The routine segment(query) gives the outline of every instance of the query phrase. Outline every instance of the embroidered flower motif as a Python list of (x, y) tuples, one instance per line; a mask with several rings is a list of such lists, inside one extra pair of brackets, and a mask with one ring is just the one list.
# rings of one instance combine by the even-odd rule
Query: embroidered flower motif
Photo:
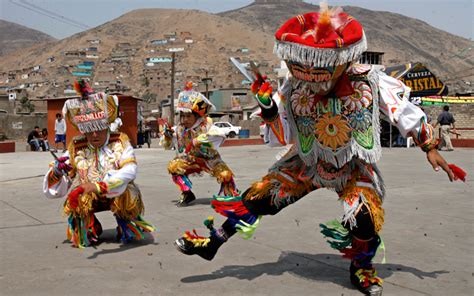
[(372, 93), (370, 87), (364, 82), (360, 81), (356, 81), (353, 85), (355, 91), (352, 95), (341, 97), (341, 99), (343, 102), (343, 106), (347, 109), (351, 111), (356, 110), (361, 110), (362, 108), (366, 108), (371, 104), (372, 100)]
[(347, 121), (340, 115), (332, 116), (329, 114), (324, 114), (318, 121), (316, 124), (316, 136), (319, 142), (324, 146), (332, 148), (334, 151), (338, 148), (342, 147), (349, 141), (351, 129), (348, 125)]
[(312, 112), (314, 108), (314, 96), (310, 93), (309, 89), (296, 89), (291, 96), (291, 106), (293, 111), (295, 115), (304, 116), (310, 115)]
[(371, 126), (372, 114), (366, 109), (361, 109), (363, 110), (352, 112), (349, 116), (349, 122), (351, 127), (356, 130), (361, 131), (365, 131)]
[(315, 123), (313, 118), (309, 117), (297, 117), (296, 120), (297, 125), (298, 129), (302, 135), (307, 136), (308, 136), (314, 133), (314, 125)]

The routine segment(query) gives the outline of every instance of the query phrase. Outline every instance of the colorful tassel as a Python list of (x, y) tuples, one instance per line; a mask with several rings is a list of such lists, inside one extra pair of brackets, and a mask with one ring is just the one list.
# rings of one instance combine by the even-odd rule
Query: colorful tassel
[(352, 236), (347, 229), (343, 227), (343, 226), (339, 221), (335, 220), (332, 220), (325, 223), (327, 224), (320, 224), (321, 230), (320, 232), (322, 233), (324, 237), (332, 238), (334, 240), (326, 240), (332, 248), (341, 251), (345, 249), (351, 245), (352, 241)]
[(79, 201), (79, 196), (83, 194), (84, 192), (84, 188), (81, 186), (79, 186), (68, 194), (69, 207), (74, 210), (78, 207)]
[(238, 233), (241, 234), (244, 239), (248, 239), (252, 236), (256, 229), (260, 221), (261, 217), (256, 216), (250, 212), (248, 210), (245, 206), (242, 201), (242, 196), (214, 196), (211, 202), (211, 207), (218, 213), (228, 218), (228, 222), (233, 224)]
[(78, 95), (82, 97), (80, 98), (86, 98), (86, 97), (94, 92), (87, 82), (84, 80), (80, 79), (80, 80), (74, 82), (74, 88)]
[(243, 238), (248, 240), (249, 239), (252, 237), (256, 229), (257, 228), (262, 217), (263, 216), (258, 216), (258, 217), (252, 225), (241, 220), (240, 220), (238, 224), (235, 225), (237, 231), (242, 237)]
[(210, 241), (210, 238), (205, 237), (201, 236), (198, 235), (195, 229), (193, 229), (193, 232), (186, 231), (183, 236), (183, 238), (190, 242), (194, 244), (195, 247), (206, 247)]
[(359, 280), (361, 284), (362, 287), (367, 287), (370, 285), (376, 284), (377, 285), (382, 286), (383, 280), (377, 276), (377, 274), (374, 268), (360, 268), (360, 269), (356, 271), (355, 275)]
[(140, 240), (145, 237), (144, 232), (151, 232), (155, 230), (155, 227), (147, 222), (140, 216), (133, 220), (126, 220), (116, 216), (116, 220), (118, 225), (118, 233), (122, 242), (126, 243), (130, 242), (134, 240)]
[(236, 216), (242, 216), (249, 213), (249, 212), (242, 202), (242, 196), (214, 196), (211, 202), (211, 207), (218, 213), (224, 216), (229, 217), (229, 215)]
[(449, 168), (450, 168), (454, 175), (454, 180), (461, 180), (464, 182), (466, 181), (465, 178), (467, 175), (467, 173), (462, 169), (454, 164), (448, 164)]

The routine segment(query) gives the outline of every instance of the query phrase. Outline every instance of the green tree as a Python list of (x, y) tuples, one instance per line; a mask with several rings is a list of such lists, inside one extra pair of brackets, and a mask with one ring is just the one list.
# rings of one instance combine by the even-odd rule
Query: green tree
[(35, 107), (28, 98), (28, 97), (25, 96), (20, 99), (21, 108), (24, 110), (28, 110), (30, 113), (35, 111)]
[(144, 95), (143, 93), (142, 99), (147, 103), (156, 102), (157, 94), (148, 92), (147, 91)]

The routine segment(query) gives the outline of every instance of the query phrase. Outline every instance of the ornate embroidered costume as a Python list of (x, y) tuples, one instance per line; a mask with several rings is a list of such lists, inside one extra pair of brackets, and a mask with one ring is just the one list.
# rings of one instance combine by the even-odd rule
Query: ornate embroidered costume
[(368, 65), (359, 65), (354, 63), (367, 47), (362, 26), (355, 19), (338, 9), (329, 10), (322, 2), (320, 13), (309, 13), (297, 16), (287, 21), (276, 33), (275, 53), (285, 61), (290, 73), (277, 94), (278, 99), (271, 99), (272, 88), (258, 72), (252, 87), (266, 125), (265, 142), (272, 146), (292, 145), (288, 152), (270, 168), (268, 174), (248, 188), (240, 197), (215, 197), (211, 207), (228, 218), (220, 228), (215, 228), (209, 219), (205, 223), (212, 233), (208, 238), (189, 232), (175, 242), (179, 251), (189, 255), (196, 254), (210, 261), (221, 245), (237, 232), (248, 238), (260, 222), (263, 215), (273, 215), (299, 200), (310, 192), (323, 187), (337, 192), (344, 209), (342, 221), (333, 221), (321, 225), (323, 235), (330, 238), (329, 244), (343, 253), (344, 257), (351, 259), (350, 280), (361, 292), (371, 295), (382, 295), (382, 280), (377, 277), (371, 261), (382, 242), (379, 236), (384, 220), (384, 212), (382, 205), (385, 193), (383, 180), (376, 164), (381, 155), (379, 113), (396, 126), (404, 136), (410, 135), (424, 151), (431, 151), (436, 145), (431, 126), (427, 124), (425, 113), (408, 101), (409, 89), (401, 82), (384, 74)]
[(169, 162), (168, 171), (172, 176), (172, 180), (178, 187), (182, 193), (182, 197), (177, 206), (185, 206), (194, 200), (195, 196), (192, 192), (192, 184), (189, 178), (190, 175), (206, 172), (216, 178), (221, 185), (219, 193), (232, 196), (238, 195), (235, 185), (232, 172), (219, 155), (217, 149), (226, 137), (216, 127), (212, 125), (212, 120), (208, 117), (208, 113), (212, 105), (200, 92), (193, 91), (189, 85), (187, 89), (180, 93), (178, 99), (178, 106), (177, 111), (190, 115), (195, 117), (195, 121), (190, 127), (186, 127), (183, 123), (178, 124), (175, 131), (167, 130), (164, 137), (163, 146), (167, 149), (175, 148), (178, 156)]
[[(102, 227), (94, 213), (111, 210), (117, 221), (117, 237), (124, 242), (144, 238), (144, 232), (152, 232), (155, 228), (142, 218), (144, 207), (140, 191), (134, 182), (137, 170), (137, 164), (133, 149), (126, 134), (107, 132), (105, 142), (99, 147), (95, 147), (89, 143), (85, 135), (74, 138), (70, 144), (67, 152), (53, 164), (44, 179), (43, 192), (49, 198), (57, 198), (68, 197), (64, 204), (64, 213), (68, 218), (67, 238), (78, 248), (87, 247), (97, 241), (102, 231)], [(66, 102), (63, 110), (67, 117), (80, 131), (90, 133), (103, 130), (111, 122), (116, 119), (117, 99), (102, 93), (86, 95), (85, 99), (71, 99)], [(84, 193), (84, 184), (95, 184), (96, 190)]]

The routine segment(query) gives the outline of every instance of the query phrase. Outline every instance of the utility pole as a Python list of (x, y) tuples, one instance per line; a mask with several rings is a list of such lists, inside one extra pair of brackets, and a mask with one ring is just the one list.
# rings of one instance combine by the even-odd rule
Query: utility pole
[(205, 70), (205, 78), (202, 79), (202, 82), (205, 84), (206, 88), (206, 98), (210, 99), (209, 98), (209, 85), (212, 81), (212, 78), (209, 78), (208, 75), (208, 70)]
[(175, 78), (175, 52), (172, 52), (171, 74), (171, 87), (170, 106), (170, 122), (169, 122), (171, 126), (174, 126), (174, 119), (175, 115), (174, 106), (174, 96), (175, 88), (174, 90)]
[(206, 81), (205, 86), (206, 84), (206, 98), (210, 99), (209, 98), (209, 90), (208, 92), (209, 87), (208, 74), (208, 70), (206, 70), (205, 72), (206, 74), (206, 78), (205, 76)]

